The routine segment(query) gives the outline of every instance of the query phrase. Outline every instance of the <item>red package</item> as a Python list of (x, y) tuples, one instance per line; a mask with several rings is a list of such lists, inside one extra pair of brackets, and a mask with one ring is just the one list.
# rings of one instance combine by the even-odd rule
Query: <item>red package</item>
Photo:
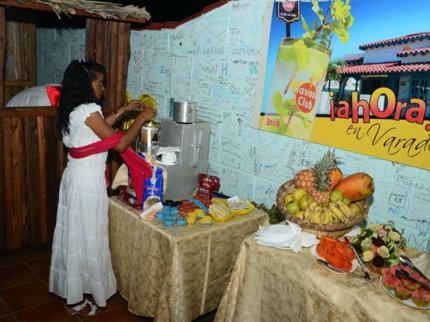
[(206, 174), (200, 173), (198, 177), (199, 187), (197, 192), (196, 197), (199, 197), (207, 199), (212, 199), (213, 194), (219, 186), (220, 184), (220, 178), (219, 178), (215, 176), (211, 176)]

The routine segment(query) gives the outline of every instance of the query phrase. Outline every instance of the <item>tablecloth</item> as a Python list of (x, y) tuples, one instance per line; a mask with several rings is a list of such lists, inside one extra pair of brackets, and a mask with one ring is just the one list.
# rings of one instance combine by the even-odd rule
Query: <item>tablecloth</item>
[[(342, 274), (336, 274), (328, 271), (318, 264), (308, 248), (304, 248), (302, 253), (295, 253), (290, 250), (283, 250), (257, 245), (253, 235), (249, 235), (243, 242), (228, 286), (217, 311), (215, 322), (222, 322), (238, 321), (242, 322), (285, 321), (332, 321), (347, 322), (378, 321), (430, 321), (430, 310), (422, 310), (411, 308), (392, 299), (382, 288), (379, 284), (379, 275), (372, 275), (372, 281), (368, 281)], [(361, 273), (361, 269), (357, 269), (357, 273)]]
[(109, 228), (112, 263), (118, 284), (118, 289), (128, 302), (128, 310), (137, 315), (153, 317), (155, 321), (190, 321), (201, 315), (216, 309), (226, 288), (242, 242), (246, 236), (258, 230), (260, 225), (268, 225), (268, 214), (257, 209), (246, 215), (238, 216), (224, 223), (215, 222), (210, 226), (205, 226), (198, 223), (192, 227), (165, 227), (155, 218), (150, 222), (140, 220), (137, 215), (138, 211), (126, 205), (115, 197), (109, 197)]

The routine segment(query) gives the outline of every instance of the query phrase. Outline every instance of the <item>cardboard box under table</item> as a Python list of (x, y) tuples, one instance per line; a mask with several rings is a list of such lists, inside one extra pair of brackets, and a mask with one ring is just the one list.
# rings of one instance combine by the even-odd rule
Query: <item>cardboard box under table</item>
[(210, 227), (196, 223), (193, 227), (183, 226), (165, 227), (155, 218), (150, 222), (140, 220), (137, 215), (138, 211), (126, 205), (115, 197), (109, 197), (109, 225), (110, 245), (113, 267), (120, 292), (128, 302), (128, 310), (137, 315), (154, 317), (156, 321), (191, 321), (199, 316), (216, 309), (226, 288), (243, 239), (247, 236), (257, 231), (260, 225), (268, 225), (268, 214), (257, 209), (246, 215), (238, 216), (224, 223), (214, 222)]

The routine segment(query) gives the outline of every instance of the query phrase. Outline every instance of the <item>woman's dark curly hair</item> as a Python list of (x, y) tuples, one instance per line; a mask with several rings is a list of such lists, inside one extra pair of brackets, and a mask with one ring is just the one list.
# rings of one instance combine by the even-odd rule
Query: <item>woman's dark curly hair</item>
[(73, 60), (67, 68), (64, 74), (62, 82), (62, 91), (59, 103), (57, 126), (63, 135), (68, 135), (70, 132), (69, 126), (70, 120), (70, 113), (77, 107), (82, 104), (93, 103), (102, 103), (95, 97), (91, 82), (96, 79), (96, 73), (104, 74), (104, 81), (106, 76), (106, 70), (102, 65), (90, 60)]

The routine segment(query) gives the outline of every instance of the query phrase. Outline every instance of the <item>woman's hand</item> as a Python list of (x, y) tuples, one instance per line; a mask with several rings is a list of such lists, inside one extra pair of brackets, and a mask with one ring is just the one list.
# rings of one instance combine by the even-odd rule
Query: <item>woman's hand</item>
[(142, 111), (138, 116), (138, 117), (143, 119), (144, 123), (146, 121), (148, 121), (153, 118), (157, 115), (157, 111), (156, 110), (151, 108), (145, 107)]
[(121, 109), (123, 109), (123, 113), (129, 111), (131, 111), (135, 109), (140, 109), (144, 108), (144, 106), (142, 102), (138, 100), (132, 100)]

